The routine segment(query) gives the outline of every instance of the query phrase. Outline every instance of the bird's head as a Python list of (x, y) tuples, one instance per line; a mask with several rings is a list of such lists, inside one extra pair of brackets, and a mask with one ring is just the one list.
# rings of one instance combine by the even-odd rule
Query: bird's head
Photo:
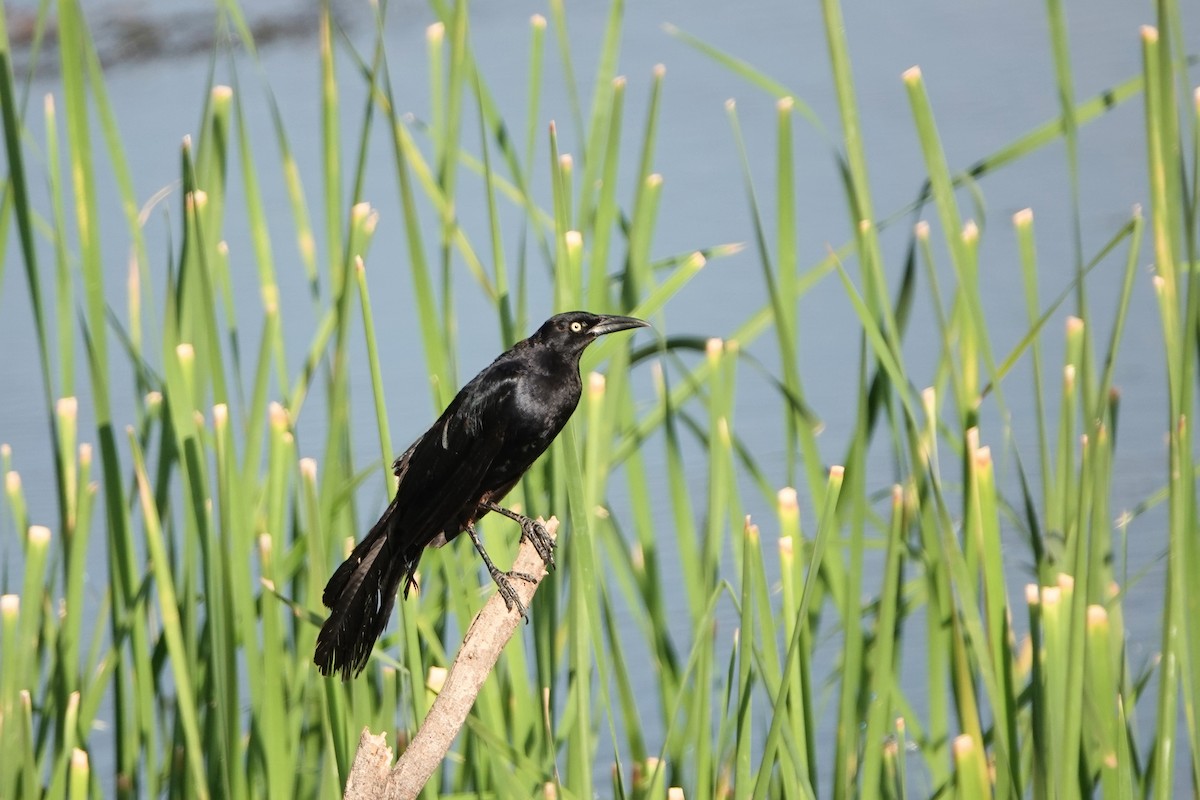
[(583, 311), (573, 311), (555, 315), (545, 322), (533, 337), (539, 341), (570, 352), (581, 353), (586, 346), (605, 334), (641, 327), (650, 327), (649, 323), (633, 317), (614, 315), (595, 314)]

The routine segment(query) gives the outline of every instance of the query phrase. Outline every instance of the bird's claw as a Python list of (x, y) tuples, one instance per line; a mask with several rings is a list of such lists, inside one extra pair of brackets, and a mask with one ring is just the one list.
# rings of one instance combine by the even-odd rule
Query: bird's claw
[(527, 517), (522, 523), (522, 538), (527, 539), (533, 544), (538, 554), (549, 569), (554, 569), (555, 565), (554, 552), (556, 545), (556, 541), (539, 521)]
[(537, 578), (529, 574), (515, 571), (502, 572), (497, 569), (491, 572), (491, 576), (497, 587), (499, 593), (505, 602), (507, 608), (510, 612), (515, 608), (523, 619), (528, 623), (529, 620), (526, 607), (521, 601), (511, 582), (512, 579), (518, 579), (533, 584), (538, 582)]

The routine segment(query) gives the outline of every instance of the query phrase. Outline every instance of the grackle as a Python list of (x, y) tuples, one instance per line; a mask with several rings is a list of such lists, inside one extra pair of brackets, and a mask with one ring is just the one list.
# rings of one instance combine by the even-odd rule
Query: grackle
[(339, 672), (344, 680), (360, 672), (388, 621), (400, 583), (404, 580), (406, 597), (424, 547), (439, 547), (466, 531), (509, 608), (526, 614), (509, 579), (535, 580), (529, 574), (500, 572), (484, 549), (473, 525), (490, 510), (517, 521), (548, 567), (553, 565), (553, 540), (537, 521), (497, 505), (564, 427), (581, 398), (580, 358), (586, 347), (602, 335), (649, 325), (636, 318), (575, 311), (552, 316), (530, 337), (514, 345), (467, 383), (428, 431), (418, 438), (392, 465), (399, 484), (394, 498), (370, 531), (334, 573), (323, 591), (322, 602), (332, 610), (317, 638), (314, 661), (323, 675)]

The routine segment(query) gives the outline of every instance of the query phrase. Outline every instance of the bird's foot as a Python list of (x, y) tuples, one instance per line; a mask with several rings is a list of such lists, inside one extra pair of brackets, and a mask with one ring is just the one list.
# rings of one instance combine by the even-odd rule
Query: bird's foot
[(489, 570), (494, 582), (509, 611), (516, 609), (520, 615), (528, 624), (528, 616), (526, 607), (521, 601), (510, 580), (523, 580), (535, 585), (539, 579), (526, 573), (514, 571), (504, 572), (492, 566)]
[(554, 552), (556, 545), (556, 541), (538, 520), (526, 517), (521, 520), (522, 539), (528, 539), (533, 545), (546, 566), (550, 569), (554, 569), (555, 565)]
[(519, 523), (522, 530), (522, 540), (528, 539), (533, 545), (547, 567), (553, 569), (555, 565), (554, 557), (555, 541), (541, 522), (498, 505), (494, 502), (488, 501), (480, 505), (480, 509), (484, 511), (493, 511), (509, 518)]

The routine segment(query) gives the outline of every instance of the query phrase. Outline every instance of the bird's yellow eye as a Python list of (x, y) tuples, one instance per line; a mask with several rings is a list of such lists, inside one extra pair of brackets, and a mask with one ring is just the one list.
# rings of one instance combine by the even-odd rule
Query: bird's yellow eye
[(578, 333), (582, 331), (584, 326), (581, 322), (576, 321), (571, 323), (570, 327), (572, 331)]

